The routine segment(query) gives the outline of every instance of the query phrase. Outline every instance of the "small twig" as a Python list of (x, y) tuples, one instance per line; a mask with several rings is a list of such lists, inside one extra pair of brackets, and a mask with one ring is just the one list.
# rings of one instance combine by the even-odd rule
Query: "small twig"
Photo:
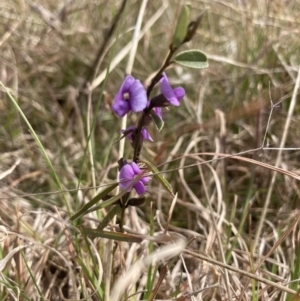
[(171, 59), (174, 53), (178, 48), (174, 49), (171, 49), (171, 46), (167, 57), (164, 63), (157, 73), (156, 74), (152, 79), (150, 84), (147, 89), (147, 97), (149, 98), (150, 95), (155, 85), (158, 83), (162, 76), (163, 71), (170, 65)]
[[(172, 57), (177, 50), (184, 44), (190, 41), (194, 35), (199, 25), (206, 10), (199, 15), (195, 21), (190, 22), (188, 26), (186, 35), (183, 41), (178, 45), (174, 45), (172, 41), (169, 47), (169, 52), (165, 61), (162, 66), (156, 74), (152, 79), (150, 84), (147, 89), (147, 95), (148, 101), (152, 91), (154, 87), (159, 81), (162, 77), (162, 74), (165, 69), (172, 64)], [(135, 134), (135, 138), (133, 142), (134, 153), (133, 160), (134, 162), (138, 162), (140, 153), (142, 148), (142, 141), (141, 132), (144, 125), (144, 121), (147, 119), (150, 114), (152, 108), (150, 106), (144, 110), (142, 115), (139, 120), (137, 128)]]
[[(151, 110), (151, 108), (145, 108), (138, 122), (138, 125), (135, 134), (135, 138), (133, 142), (134, 153), (133, 157), (133, 161), (137, 163), (139, 161), (139, 157), (143, 144), (141, 133), (145, 120), (149, 117)], [(170, 49), (168, 55), (163, 65), (152, 79), (150, 84), (147, 89), (147, 97), (149, 100), (149, 97), (154, 87), (159, 81), (162, 77), (162, 74), (165, 69), (171, 64), (171, 59), (174, 53), (178, 48), (174, 48), (173, 49), (171, 44)]]
[(149, 98), (150, 94), (152, 91), (154, 87), (158, 82), (161, 79), (163, 71), (172, 63), (172, 57), (177, 50), (184, 44), (190, 41), (194, 35), (201, 21), (206, 10), (204, 10), (197, 18), (197, 19), (189, 23), (186, 35), (184, 39), (181, 43), (181, 44), (175, 47), (172, 42), (169, 48), (169, 52), (167, 57), (164, 63), (160, 69), (157, 73), (152, 79), (150, 84), (147, 89), (147, 97)]

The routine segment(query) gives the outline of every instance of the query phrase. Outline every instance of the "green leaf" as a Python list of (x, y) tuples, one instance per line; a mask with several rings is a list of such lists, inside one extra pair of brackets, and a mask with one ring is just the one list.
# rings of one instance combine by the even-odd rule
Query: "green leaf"
[(174, 62), (180, 65), (191, 68), (199, 69), (203, 69), (208, 67), (209, 65), (207, 60), (207, 56), (202, 51), (198, 50), (189, 50), (180, 53), (174, 58)]
[(153, 173), (155, 175), (153, 175), (166, 189), (172, 196), (173, 198), (174, 196), (171, 185), (160, 173), (158, 169), (149, 161), (145, 159), (143, 160), (140, 161), (144, 163), (145, 163)]
[(91, 282), (92, 284), (93, 282), (93, 278), (91, 272), (91, 270), (89, 270), (82, 259), (78, 256), (76, 257), (76, 261), (82, 269), (83, 271), (83, 275), (88, 278)]
[(115, 207), (114, 205), (111, 209), (107, 214), (101, 221), (97, 228), (98, 231), (102, 231), (108, 224), (113, 218), (117, 213), (121, 211), (121, 207), (117, 205)]
[(84, 235), (85, 235), (92, 238), (99, 237), (115, 240), (122, 241), (131, 242), (135, 242), (139, 243), (143, 241), (144, 239), (144, 237), (140, 237), (136, 235), (132, 234), (123, 233), (117, 232), (104, 231), (100, 231), (96, 229), (87, 228), (85, 227), (81, 227), (81, 229)]
[(179, 16), (175, 32), (173, 38), (172, 46), (173, 48), (177, 48), (181, 45), (185, 38), (187, 33), (189, 21), (189, 17), (190, 11), (188, 7), (187, 6), (183, 6)]
[(162, 119), (157, 115), (156, 114), (151, 112), (150, 114), (155, 125), (159, 132), (161, 131), (164, 125), (164, 123)]
[[(112, 190), (118, 186), (118, 183), (115, 183), (105, 189), (95, 196), (91, 201), (86, 204), (78, 211), (72, 216), (71, 215), (70, 221), (73, 221), (77, 219), (83, 215), (93, 206), (99, 201), (107, 196)], [(107, 202), (110, 201), (111, 200), (110, 198)], [(101, 203), (103, 204), (106, 203), (106, 202)], [(102, 206), (101, 208), (103, 208)]]

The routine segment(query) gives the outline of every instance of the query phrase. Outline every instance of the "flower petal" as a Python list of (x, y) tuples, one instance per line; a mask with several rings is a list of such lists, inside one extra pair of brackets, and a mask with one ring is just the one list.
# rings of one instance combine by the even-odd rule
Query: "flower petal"
[(161, 107), (155, 107), (154, 109), (154, 113), (162, 120), (162, 111)]
[(135, 126), (130, 126), (125, 130), (121, 129), (120, 131), (121, 133), (125, 133), (125, 132), (127, 133), (126, 138), (130, 140), (131, 142), (133, 139), (133, 134), (136, 128)]
[(127, 131), (136, 129), (136, 127), (134, 126), (130, 126), (125, 130), (121, 129), (121, 133), (124, 133), (126, 131), (127, 133)]
[(135, 80), (135, 82), (130, 86), (129, 93), (129, 101), (131, 108), (133, 112), (139, 112), (145, 109), (147, 105), (148, 100), (147, 99), (146, 91), (145, 89), (139, 80)]
[(162, 93), (165, 97), (171, 104), (175, 106), (179, 106), (180, 104), (180, 103), (176, 97), (175, 93), (174, 93), (173, 89), (169, 83), (169, 82), (165, 74), (164, 75), (160, 81), (161, 85), (161, 91)]
[(116, 97), (114, 102), (112, 106), (113, 111), (120, 117), (123, 117), (131, 110), (129, 102), (122, 99)]
[[(127, 113), (133, 110), (132, 103), (132, 99), (131, 99), (133, 96), (133, 104), (135, 109), (136, 109), (136, 105), (135, 94), (139, 95), (135, 90), (139, 87), (143, 89), (146, 95), (145, 89), (139, 81), (134, 79), (131, 75), (127, 75), (120, 88), (114, 100), (114, 102), (112, 108), (115, 113), (120, 117), (124, 117)], [(128, 94), (126, 98), (125, 99), (125, 94)]]
[[(136, 176), (137, 175), (138, 175), (142, 173), (142, 171), (135, 162), (132, 162), (131, 165), (133, 170)], [(141, 181), (146, 184), (147, 183), (149, 182), (150, 178), (147, 176), (143, 176), (145, 177), (142, 177), (140, 181)]]
[(182, 100), (185, 95), (185, 89), (182, 87), (175, 87), (173, 91), (175, 95), (178, 100), (178, 101)]
[(146, 188), (142, 181), (138, 181), (133, 187), (136, 191), (138, 195), (139, 195), (143, 194), (146, 190)]
[[(132, 164), (125, 164), (121, 169), (119, 175), (119, 181), (120, 181), (119, 185), (122, 191), (126, 189), (129, 191), (132, 189), (131, 184), (134, 180), (135, 176), (139, 175), (142, 172), (138, 166), (135, 162), (130, 163)], [(146, 190), (145, 184), (147, 184), (150, 180), (149, 176), (144, 176), (146, 177), (141, 178), (138, 182), (133, 185), (133, 187), (139, 195), (144, 193)]]
[(119, 185), (121, 190), (122, 190), (126, 189), (129, 185), (131, 180), (134, 178), (135, 174), (133, 169), (131, 165), (129, 164), (125, 164), (121, 169), (119, 175), (119, 181), (120, 181)]
[(153, 140), (146, 128), (142, 128), (141, 135), (142, 133), (143, 139), (144, 140), (148, 140), (153, 142)]
[(141, 177), (141, 181), (145, 184), (146, 184), (150, 181), (150, 177), (146, 176), (142, 178)]
[(121, 86), (120, 91), (122, 91), (122, 95), (123, 94), (127, 92), (129, 92), (130, 88), (134, 83), (136, 81), (135, 78), (130, 75), (127, 75), (123, 82)]
[(134, 173), (134, 175), (137, 175), (141, 173), (142, 171), (141, 170), (135, 162), (132, 162), (131, 165), (131, 167)]

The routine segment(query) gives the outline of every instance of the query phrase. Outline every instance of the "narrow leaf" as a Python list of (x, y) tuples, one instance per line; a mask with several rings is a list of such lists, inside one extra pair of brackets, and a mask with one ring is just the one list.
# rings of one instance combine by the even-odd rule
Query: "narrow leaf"
[(140, 161), (144, 163), (145, 163), (153, 173), (155, 175), (153, 175), (165, 188), (170, 194), (174, 197), (174, 196), (171, 185), (160, 173), (158, 169), (149, 161), (145, 159)]
[(84, 234), (85, 235), (92, 238), (99, 237), (115, 240), (122, 241), (131, 242), (135, 242), (139, 243), (143, 241), (145, 239), (142, 237), (140, 237), (136, 235), (124, 233), (116, 232), (104, 231), (100, 231), (96, 229), (94, 229), (82, 227), (81, 229)]
[(188, 7), (187, 6), (183, 6), (180, 14), (178, 20), (175, 32), (173, 38), (172, 46), (173, 48), (177, 48), (181, 45), (185, 38), (187, 33), (189, 21), (189, 14), (190, 12)]
[(83, 276), (84, 274), (86, 278), (87, 277), (91, 282), (91, 283), (93, 282), (93, 278), (91, 274), (91, 272), (86, 266), (83, 260), (78, 256), (76, 257), (76, 261), (82, 269), (83, 271)]
[[(115, 183), (105, 189), (98, 194), (90, 201), (86, 204), (78, 211), (72, 216), (71, 215), (70, 221), (73, 221), (77, 219), (83, 215), (88, 211), (88, 209), (95, 205), (96, 203), (107, 196), (112, 190), (118, 186), (118, 183)], [(102, 204), (105, 203), (104, 201)]]
[(174, 62), (180, 65), (191, 68), (199, 69), (203, 69), (208, 67), (209, 65), (207, 60), (207, 56), (202, 51), (198, 50), (189, 50), (180, 53), (174, 58)]
[(151, 112), (150, 114), (153, 121), (155, 125), (159, 132), (161, 131), (164, 125), (164, 123), (162, 119), (160, 118), (159, 117), (159, 116), (154, 113)]
[(124, 138), (126, 137), (126, 135), (122, 135), (120, 138), (113, 142), (115, 143), (111, 144), (114, 145), (120, 141)]
[(115, 206), (113, 206), (113, 207), (102, 220), (98, 226), (97, 229), (98, 231), (102, 231), (108, 224), (113, 218), (117, 213), (121, 211), (121, 207), (117, 205)]

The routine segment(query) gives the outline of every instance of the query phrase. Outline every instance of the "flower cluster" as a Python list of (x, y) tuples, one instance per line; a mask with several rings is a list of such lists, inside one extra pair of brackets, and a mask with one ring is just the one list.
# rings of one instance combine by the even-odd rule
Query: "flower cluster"
[[(126, 129), (121, 131), (132, 143), (134, 146), (136, 141), (140, 142), (135, 145), (141, 145), (144, 140), (154, 141), (153, 140), (146, 127), (151, 122), (150, 114), (153, 113), (159, 117), (162, 121), (162, 107), (166, 107), (171, 105), (175, 106), (179, 106), (181, 101), (185, 95), (185, 90), (181, 87), (172, 88), (165, 73), (163, 73), (160, 83), (161, 94), (154, 97), (149, 101), (147, 97), (147, 93), (144, 87), (140, 81), (129, 75), (125, 79), (114, 100), (112, 107), (113, 111), (120, 117), (124, 117), (128, 113), (132, 111), (136, 113), (143, 111), (143, 115), (139, 123), (138, 127), (131, 126)], [(125, 161), (125, 164), (121, 167), (119, 175), (120, 187), (121, 189), (131, 191), (133, 187), (139, 195), (143, 194), (146, 190), (145, 184), (149, 183), (149, 177), (141, 177), (140, 175), (142, 172), (136, 163), (134, 161), (130, 164)]]
[(149, 177), (145, 176), (145, 177), (138, 178), (139, 176), (142, 172), (141, 170), (135, 162), (130, 163), (132, 164), (125, 164), (120, 171), (119, 176), (120, 186), (121, 190), (131, 190), (133, 187), (139, 195), (143, 194), (146, 190), (145, 184), (146, 184), (150, 181)]

